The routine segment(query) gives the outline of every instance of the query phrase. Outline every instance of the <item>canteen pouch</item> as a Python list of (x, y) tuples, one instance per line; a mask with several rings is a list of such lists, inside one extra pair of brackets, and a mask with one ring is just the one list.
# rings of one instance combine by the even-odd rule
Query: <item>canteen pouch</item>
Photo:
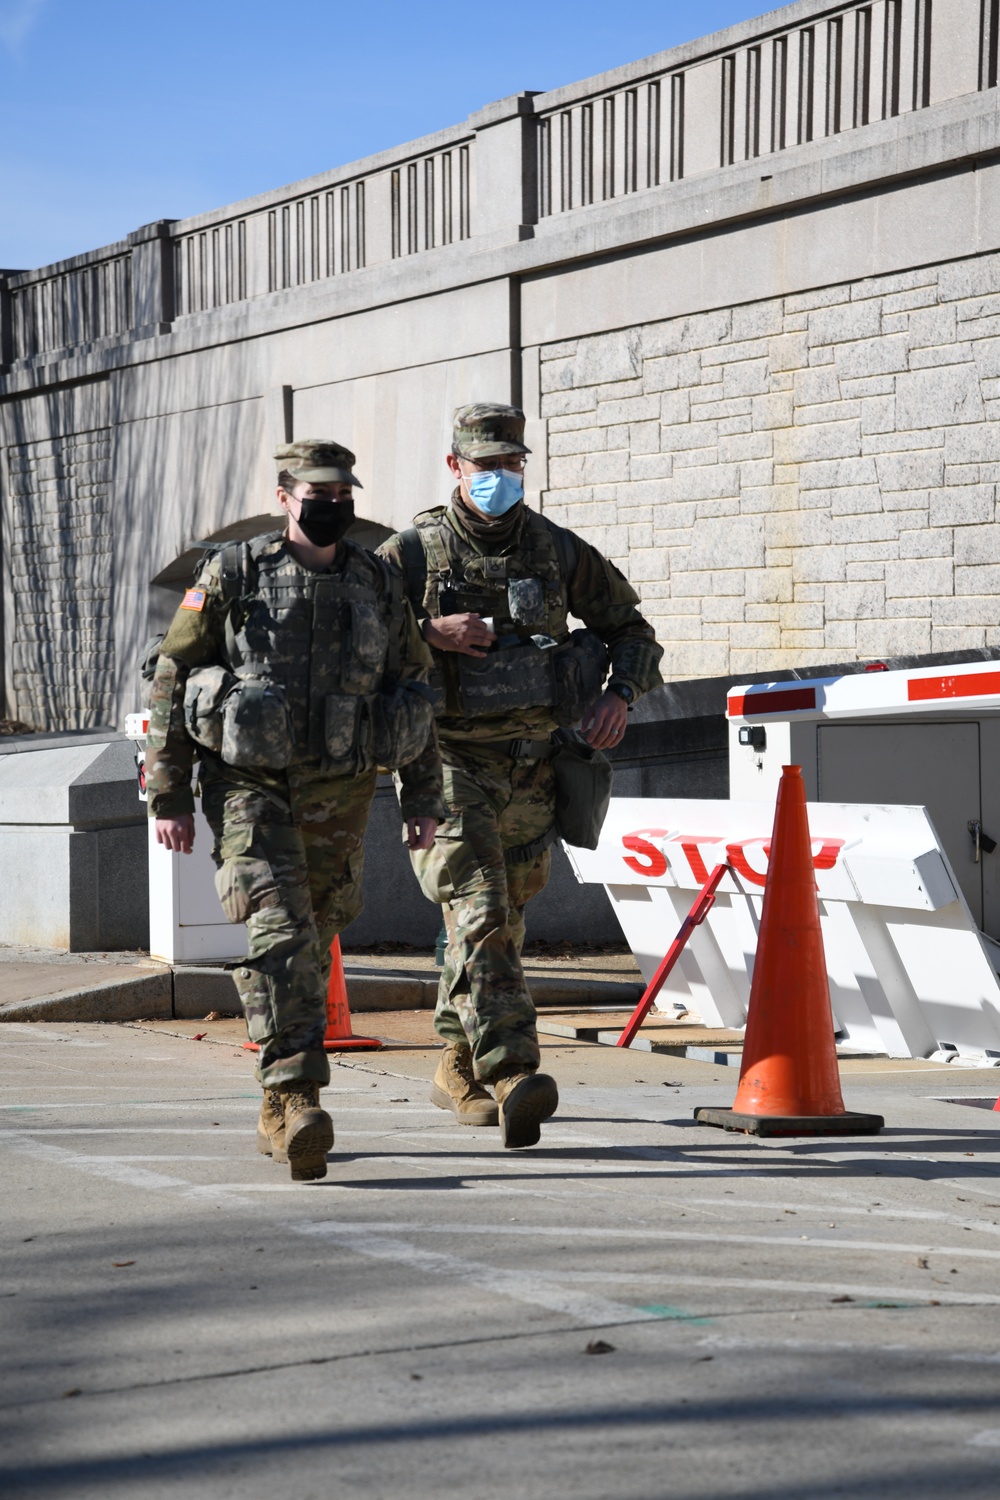
[(601, 638), (591, 630), (577, 629), (572, 632), (569, 643), (553, 650), (556, 693), (551, 701), (555, 706), (554, 716), (558, 724), (568, 726), (578, 724), (586, 712), (600, 697), (609, 663), (607, 650)]
[(563, 728), (556, 731), (553, 737), (557, 747), (552, 759), (555, 782), (555, 825), (558, 835), (567, 843), (576, 847), (591, 849), (597, 848), (611, 798), (613, 775), (612, 765), (604, 754), (588, 745), (578, 731)]
[(284, 690), (278, 683), (264, 678), (239, 678), (225, 700), (222, 711), (221, 755), (226, 763), (239, 767), (281, 770), (286, 769), (293, 759), (294, 747), (291, 719)]
[(376, 694), (373, 702), (374, 752), (378, 765), (388, 770), (410, 763), (421, 754), (432, 731), (434, 712), (432, 691), (420, 682), (405, 682)]
[(193, 668), (186, 682), (183, 706), (185, 728), (189, 737), (198, 744), (218, 754), (222, 752), (223, 740), (223, 705), (239, 680), (227, 669), (218, 665)]
[(511, 710), (540, 707), (552, 707), (556, 702), (556, 677), (552, 660), (558, 652), (529, 643), (492, 650), (483, 660), (462, 655), (457, 657), (457, 665), (462, 711), (470, 717), (504, 714)]

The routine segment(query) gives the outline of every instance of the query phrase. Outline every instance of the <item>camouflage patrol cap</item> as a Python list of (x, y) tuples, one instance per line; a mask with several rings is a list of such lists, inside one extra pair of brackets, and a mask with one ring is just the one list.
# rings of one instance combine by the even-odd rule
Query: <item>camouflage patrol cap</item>
[(458, 456), (472, 460), (511, 454), (525, 455), (531, 451), (523, 443), (525, 420), (524, 413), (515, 407), (497, 403), (476, 403), (458, 408), (454, 414), (453, 449)]
[(351, 472), (356, 456), (345, 447), (330, 439), (302, 439), (276, 448), (274, 456), (280, 467), (293, 475), (296, 481), (315, 484), (340, 482), (361, 488), (361, 481)]

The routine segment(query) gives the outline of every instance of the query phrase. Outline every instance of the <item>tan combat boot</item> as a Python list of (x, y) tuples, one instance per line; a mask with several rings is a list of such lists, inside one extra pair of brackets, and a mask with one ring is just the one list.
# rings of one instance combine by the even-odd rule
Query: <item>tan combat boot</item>
[(302, 1080), (281, 1086), (280, 1091), (284, 1108), (285, 1137), (284, 1146), (293, 1181), (308, 1181), (325, 1177), (327, 1172), (326, 1155), (333, 1145), (334, 1133), (332, 1121), (328, 1113), (319, 1106), (320, 1085), (314, 1080)]
[(498, 1104), (474, 1075), (471, 1051), (468, 1046), (450, 1045), (445, 1048), (438, 1065), (432, 1085), (430, 1099), (440, 1108), (450, 1110), (461, 1124), (476, 1126), (496, 1126), (499, 1121)]
[(286, 1163), (288, 1158), (285, 1146), (285, 1120), (283, 1096), (277, 1089), (266, 1089), (263, 1097), (257, 1129), (257, 1145), (259, 1153), (271, 1156), (275, 1162)]
[(529, 1069), (523, 1064), (515, 1061), (507, 1064), (500, 1075), (491, 1079), (500, 1109), (500, 1127), (502, 1144), (505, 1148), (513, 1149), (531, 1146), (539, 1142), (541, 1122), (554, 1114), (558, 1106), (558, 1091), (554, 1078)]

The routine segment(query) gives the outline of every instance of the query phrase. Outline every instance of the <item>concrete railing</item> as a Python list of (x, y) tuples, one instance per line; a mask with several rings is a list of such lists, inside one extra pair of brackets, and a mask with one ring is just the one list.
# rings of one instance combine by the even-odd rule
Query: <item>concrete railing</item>
[(470, 157), (472, 138), (468, 130), (459, 128), (432, 138), (431, 149), (419, 149), (427, 143), (414, 142), (391, 153), (319, 177), (231, 210), (171, 225), (175, 316), (181, 317), (380, 264), (422, 250), (432, 249), (470, 237)]
[(797, 4), (684, 48), (547, 95), (537, 96), (539, 217), (544, 218), (811, 142), (997, 83), (997, 0), (873, 0), (849, 5)]
[(527, 238), (555, 217), (817, 141), (997, 84), (1000, 0), (883, 0), (831, 5), (821, 0), (800, 0), (794, 5), (549, 94), (522, 94), (487, 107), (463, 124), (272, 193), (191, 219), (146, 225), (123, 242), (38, 271), (0, 274), (0, 367), (51, 358), (111, 338), (140, 338), (167, 331), (180, 320), (471, 240), (477, 249)]

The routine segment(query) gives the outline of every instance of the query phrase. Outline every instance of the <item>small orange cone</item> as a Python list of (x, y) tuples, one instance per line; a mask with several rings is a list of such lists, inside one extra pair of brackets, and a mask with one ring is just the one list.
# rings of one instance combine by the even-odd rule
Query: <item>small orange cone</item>
[[(347, 995), (339, 937), (335, 937), (330, 948), (331, 964), (326, 1003), (327, 1027), (323, 1041), (324, 1051), (357, 1050), (377, 1050), (383, 1046), (382, 1040), (354, 1036), (352, 1029), (350, 1010)], [(243, 1050), (259, 1051), (259, 1045), (251, 1040), (243, 1043)]]
[(331, 965), (327, 996), (327, 1028), (322, 1045), (327, 1052), (346, 1050), (377, 1050), (383, 1046), (382, 1040), (355, 1036), (352, 1031), (351, 1016), (346, 987), (339, 937), (335, 937), (331, 945)]
[(881, 1116), (847, 1112), (843, 1106), (802, 770), (800, 766), (784, 766), (779, 786), (745, 1037), (740, 1081), (733, 1109), (696, 1108), (697, 1121), (760, 1135), (875, 1134), (885, 1123)]

